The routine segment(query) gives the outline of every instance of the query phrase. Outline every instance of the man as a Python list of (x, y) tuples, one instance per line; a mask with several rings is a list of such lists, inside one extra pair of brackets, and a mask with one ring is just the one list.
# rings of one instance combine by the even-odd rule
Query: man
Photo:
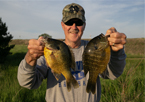
[[(62, 75), (58, 82), (53, 75), (50, 68), (47, 68), (46, 62), (43, 55), (45, 54), (43, 52), (44, 48), (44, 44), (45, 43), (41, 42), (42, 37), (41, 37), (37, 40), (33, 39), (29, 40), (28, 51), (25, 57), (21, 62), (18, 69), (18, 80), (21, 86), (25, 87), (29, 89), (34, 89), (38, 88), (43, 80), (43, 79), (47, 78), (47, 82), (46, 99), (47, 102), (99, 102), (101, 95), (101, 89), (100, 80), (98, 76), (96, 83), (97, 91), (95, 95), (91, 93), (87, 93), (86, 91), (86, 87), (88, 79), (88, 74), (85, 78), (84, 73), (84, 72), (82, 64), (82, 54), (84, 50), (84, 49), (88, 42), (86, 41), (81, 40), (86, 23), (85, 20), (85, 11), (80, 5), (73, 3), (72, 4), (66, 5), (63, 10), (63, 16), (61, 24), (62, 28), (64, 31), (65, 36), (65, 40), (64, 42), (71, 47), (75, 56), (76, 66), (76, 71), (71, 73), (75, 76), (75, 77), (79, 84), (79, 88), (76, 89), (72, 88), (70, 92), (67, 91), (65, 78)], [(122, 33), (117, 32), (117, 30), (113, 27), (109, 29), (108, 29), (106, 33), (106, 35), (111, 35), (108, 39), (109, 43), (111, 46), (111, 56), (110, 61), (107, 66), (107, 68), (104, 73), (100, 75), (103, 78), (110, 79), (114, 80), (122, 74), (125, 64), (125, 60), (126, 56), (123, 47), (126, 42), (126, 35)]]

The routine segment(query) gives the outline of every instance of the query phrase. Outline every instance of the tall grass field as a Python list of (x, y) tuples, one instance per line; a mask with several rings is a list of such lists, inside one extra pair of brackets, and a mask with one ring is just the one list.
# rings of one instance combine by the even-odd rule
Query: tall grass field
[[(126, 64), (123, 74), (118, 78), (115, 80), (105, 79), (101, 79), (101, 86), (102, 90), (101, 95), (101, 101), (99, 102), (144, 102), (145, 100), (144, 95), (145, 97), (145, 89), (144, 91), (145, 83), (145, 75), (144, 71), (145, 63), (145, 58), (144, 53), (140, 53), (136, 54), (129, 52), (131, 53), (127, 53)], [(38, 89), (32, 90), (27, 89), (20, 86), (17, 79), (17, 72), (20, 61), (23, 59), (27, 51), (27, 45), (23, 44), (20, 45), (15, 45), (15, 46), (11, 51), (12, 53), (13, 54), (8, 56), (6, 61), (5, 63), (0, 65), (0, 102), (45, 102), (46, 83), (47, 83), (45, 79), (42, 84)]]

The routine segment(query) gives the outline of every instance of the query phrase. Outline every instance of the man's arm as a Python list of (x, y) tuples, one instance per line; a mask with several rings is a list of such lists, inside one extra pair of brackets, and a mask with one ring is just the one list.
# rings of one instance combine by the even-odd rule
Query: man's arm
[(46, 63), (44, 57), (45, 56), (41, 56), (37, 61), (35, 66), (32, 66), (27, 63), (25, 59), (22, 60), (18, 68), (18, 72), (17, 76), (19, 84), (23, 87), (30, 89), (34, 89), (38, 88), (41, 84), (44, 78), (45, 79), (47, 77), (48, 67), (47, 69)]
[(47, 68), (46, 63), (43, 56), (41, 56), (45, 54), (43, 52), (44, 46), (43, 42), (41, 42), (42, 37), (41, 36), (38, 40), (34, 39), (29, 40), (28, 51), (25, 57), (21, 62), (18, 68), (18, 73), (17, 77), (20, 85), (27, 88), (31, 89), (38, 88), (44, 78), (46, 77), (47, 73)]

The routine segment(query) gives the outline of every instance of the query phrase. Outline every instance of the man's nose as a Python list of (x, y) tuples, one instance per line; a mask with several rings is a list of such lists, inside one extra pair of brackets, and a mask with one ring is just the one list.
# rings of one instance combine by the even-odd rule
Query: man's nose
[(77, 27), (75, 23), (73, 23), (72, 27), (73, 29), (77, 29)]

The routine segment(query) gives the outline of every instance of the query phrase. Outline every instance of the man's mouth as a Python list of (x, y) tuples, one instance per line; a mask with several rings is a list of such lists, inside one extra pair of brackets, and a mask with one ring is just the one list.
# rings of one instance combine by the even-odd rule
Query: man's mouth
[(75, 34), (79, 33), (77, 32), (71, 32), (69, 33)]
[(77, 30), (70, 30), (69, 33), (76, 34), (80, 31)]

